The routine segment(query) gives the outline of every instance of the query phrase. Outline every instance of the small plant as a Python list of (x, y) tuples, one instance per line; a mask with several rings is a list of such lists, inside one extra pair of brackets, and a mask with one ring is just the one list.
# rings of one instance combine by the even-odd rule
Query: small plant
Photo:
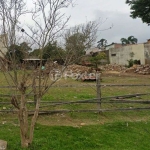
[(131, 59), (129, 60), (128, 61), (128, 68), (132, 67), (134, 63), (134, 61), (135, 60)]

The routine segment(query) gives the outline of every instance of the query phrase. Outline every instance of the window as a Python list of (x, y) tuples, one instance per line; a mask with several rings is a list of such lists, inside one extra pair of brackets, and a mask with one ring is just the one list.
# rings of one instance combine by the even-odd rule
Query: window
[(111, 54), (111, 56), (116, 56), (116, 54)]

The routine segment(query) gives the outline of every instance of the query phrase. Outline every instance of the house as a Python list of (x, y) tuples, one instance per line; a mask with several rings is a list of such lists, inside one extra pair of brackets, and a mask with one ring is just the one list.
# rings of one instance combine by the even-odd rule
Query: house
[(122, 44), (120, 43), (113, 43), (105, 46), (105, 50), (110, 50), (108, 49), (116, 48), (114, 49), (122, 47)]
[(43, 59), (42, 60), (38, 58), (27, 58), (22, 60), (22, 64), (26, 64), (26, 68), (29, 69), (35, 69), (39, 67), (41, 61), (42, 61), (42, 65), (45, 65), (46, 61), (47, 60)]
[(101, 51), (102, 50), (96, 47), (95, 48), (91, 48), (87, 50), (86, 51), (86, 55), (93, 54), (91, 53), (96, 53)]
[(150, 42), (148, 41), (150, 41), (149, 39), (146, 43), (138, 44), (128, 45), (117, 48), (115, 48), (109, 49), (109, 58), (110, 64), (127, 65), (128, 65), (128, 61), (132, 59), (132, 60), (136, 60), (137, 61), (141, 64), (143, 65), (148, 64), (150, 64)]

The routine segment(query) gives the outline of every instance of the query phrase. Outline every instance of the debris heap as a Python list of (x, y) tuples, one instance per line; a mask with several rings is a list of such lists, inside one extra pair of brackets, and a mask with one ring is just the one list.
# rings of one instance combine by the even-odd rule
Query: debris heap
[(128, 69), (126, 69), (126, 72), (133, 72), (139, 74), (147, 75), (150, 74), (150, 65), (148, 64), (144, 65), (135, 65), (132, 67)]
[(103, 66), (103, 68), (102, 69), (106, 71), (115, 71), (129, 73), (135, 73), (139, 74), (146, 75), (150, 74), (150, 65), (149, 64), (143, 65), (133, 65), (132, 67), (128, 68), (124, 66), (118, 65), (109, 65), (111, 64)]
[(121, 65), (113, 64), (115, 65), (109, 64), (104, 65), (106, 66), (101, 66), (101, 69), (107, 71), (116, 71), (121, 72), (127, 69), (126, 68), (126, 67)]
[(67, 68), (67, 70), (71, 70), (73, 74), (74, 73), (86, 73), (84, 72), (90, 73), (92, 71), (90, 67), (88, 67), (80, 65), (72, 64), (74, 65), (69, 65)]

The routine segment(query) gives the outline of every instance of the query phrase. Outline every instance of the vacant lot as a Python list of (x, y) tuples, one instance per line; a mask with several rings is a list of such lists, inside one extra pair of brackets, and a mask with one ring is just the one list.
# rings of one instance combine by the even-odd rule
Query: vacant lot
[[(143, 149), (147, 150), (150, 146), (149, 140), (150, 130), (150, 119), (149, 110), (137, 110), (135, 111), (120, 111), (102, 112), (98, 113), (93, 111), (94, 112), (79, 112), (60, 113), (45, 115), (40, 115), (36, 126), (34, 142), (32, 146), (28, 149), (41, 150), (91, 150), (108, 149), (112, 150), (121, 149), (132, 150)], [(102, 80), (101, 84), (105, 85), (101, 90), (101, 96), (103, 97), (134, 94), (141, 93), (149, 93), (150, 86), (140, 86), (141, 85), (150, 85), (150, 76), (144, 76), (132, 74), (121, 74), (114, 72), (109, 73), (102, 73)], [(43, 98), (43, 102), (65, 102), (83, 100), (91, 99), (96, 98), (96, 82), (85, 82), (77, 81), (70, 79), (65, 80), (63, 79), (57, 82), (48, 92)], [(19, 127), (16, 114), (4, 113), (0, 113), (0, 139), (8, 140), (8, 150), (20, 149), (19, 131)], [(98, 109), (99, 105), (96, 103), (74, 103), (61, 105), (57, 105), (52, 103), (42, 103), (41, 110), (73, 110)], [(101, 109), (107, 109), (126, 108), (149, 107), (149, 104), (130, 103), (101, 103)], [(149, 100), (150, 96), (146, 95), (142, 96), (128, 98), (128, 100)], [(111, 84), (117, 84), (122, 85), (133, 84), (138, 84), (139, 86), (105, 86)], [(2, 94), (10, 94), (13, 92), (8, 89), (2, 89), (1, 87), (0, 92)], [(1, 110), (5, 108), (6, 109), (15, 109), (10, 105), (4, 105), (4, 104), (0, 106)], [(7, 85), (3, 78), (1, 76), (0, 81), (1, 85)], [(9, 101), (9, 98), (5, 97), (1, 97), (0, 101)], [(107, 99), (102, 102), (107, 102), (111, 99)], [(29, 105), (29, 107), (32, 111), (32, 105)], [(29, 100), (33, 100), (30, 97)]]

